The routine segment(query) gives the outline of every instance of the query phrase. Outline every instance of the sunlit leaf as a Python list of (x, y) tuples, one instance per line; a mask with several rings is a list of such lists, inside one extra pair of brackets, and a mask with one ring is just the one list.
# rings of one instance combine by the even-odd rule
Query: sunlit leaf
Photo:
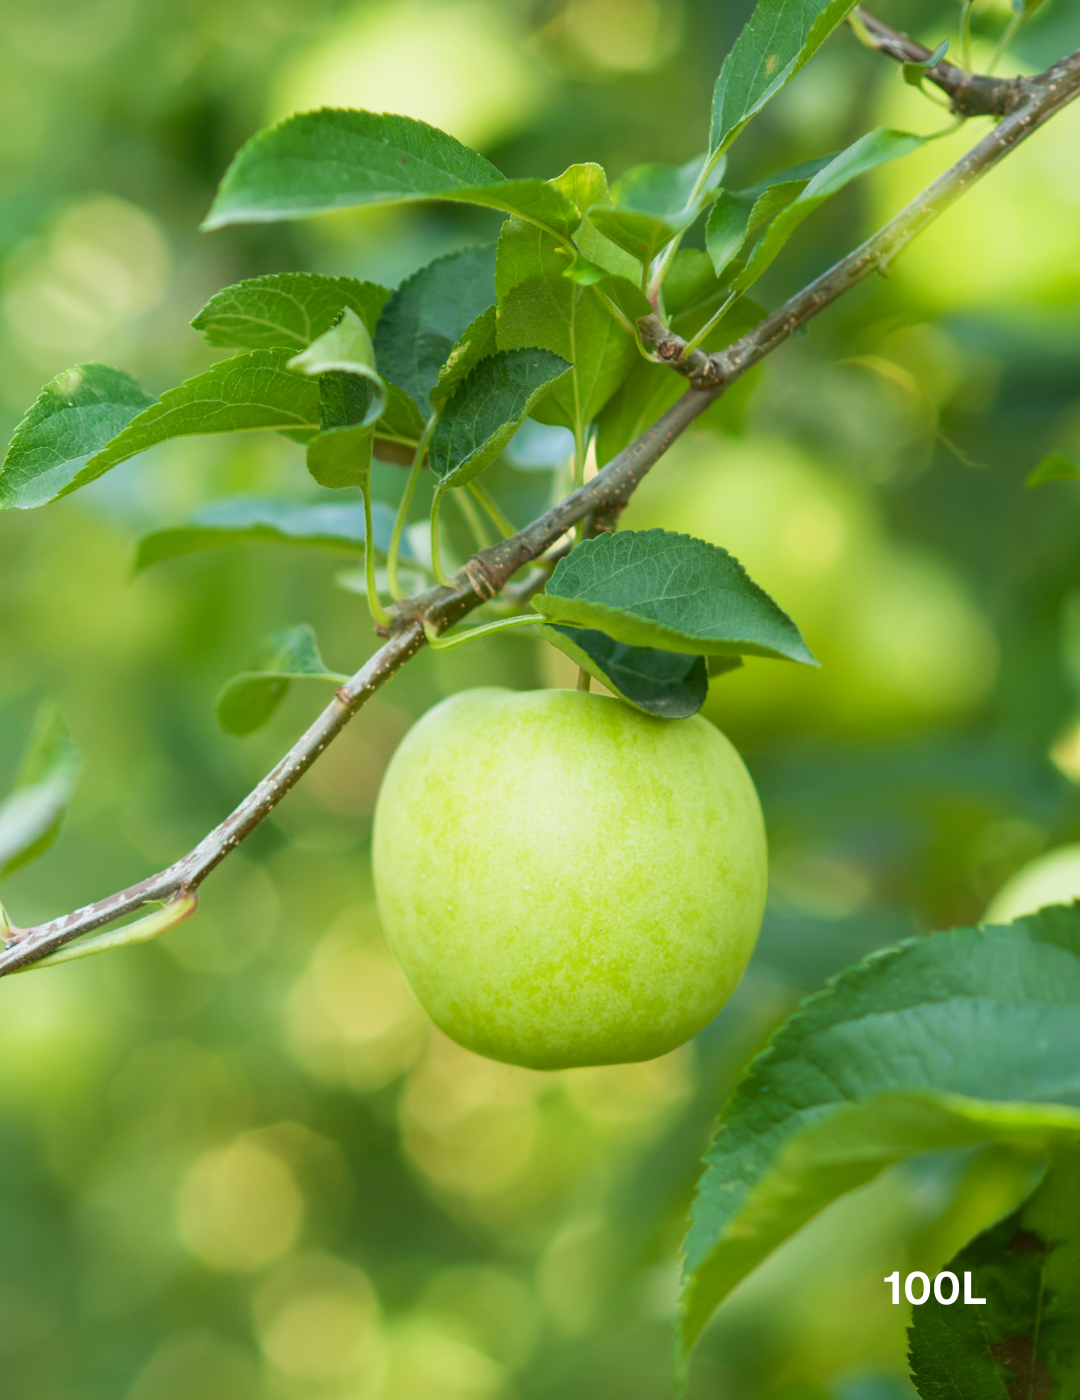
[(731, 282), (734, 289), (746, 288), (756, 281), (774, 260), (800, 224), (823, 203), (854, 179), (883, 164), (911, 153), (925, 144), (925, 139), (916, 135), (879, 127), (860, 139), (825, 166), (772, 220), (744, 267)]
[(595, 629), (631, 646), (660, 648), (695, 655), (759, 655), (817, 665), (794, 623), (725, 550), (689, 536), (655, 529), (642, 532), (618, 531), (581, 542), (556, 568), (544, 591), (533, 598), (533, 606), (552, 623)]
[(687, 1250), (680, 1334), (686, 1352), (718, 1305), (761, 1260), (832, 1200), (875, 1177), (893, 1162), (926, 1151), (995, 1141), (1037, 1154), (1080, 1136), (1080, 907), (1050, 908), (1010, 926), (957, 930), (916, 938), (840, 974), (778, 1030), (767, 1048), (753, 1063), (725, 1109), (699, 1184)]
[[(925, 1304), (913, 1308), (909, 1337), (912, 1378), (922, 1400), (952, 1400), (961, 1395), (993, 1400), (1077, 1395), (1080, 1384), (1080, 1151), (1063, 1148), (1055, 1152), (1042, 1184), (1024, 1205), (971, 1242), (945, 1268), (956, 1278), (957, 1299), (943, 1305), (932, 1291)], [(970, 1275), (972, 1296), (982, 1303), (964, 1303), (964, 1275)], [(942, 1295), (954, 1289), (947, 1279), (939, 1286)]]
[(483, 205), (516, 215), (562, 234), (572, 233), (580, 218), (570, 201), (549, 183), (537, 179), (507, 180), (493, 164), (439, 129), (409, 117), (347, 109), (326, 108), (292, 116), (255, 135), (237, 154), (225, 175), (203, 227), (210, 230), (234, 223), (288, 220), (364, 204), (387, 204), (436, 199)]
[(216, 700), (216, 712), (222, 728), (232, 735), (243, 736), (253, 732), (267, 722), (283, 700), (293, 681), (306, 679), (342, 683), (348, 677), (328, 671), (318, 649), (314, 633), (310, 626), (303, 624), (274, 634), (266, 640), (255, 659), (253, 669), (235, 677), (224, 686)]
[(11, 792), (0, 805), (0, 878), (4, 878), (46, 852), (58, 834), (79, 773), (80, 761), (65, 720), (51, 703), (45, 702), (39, 707), (21, 765)]
[(237, 432), (255, 429), (318, 428), (319, 382), (288, 370), (289, 350), (279, 349), (250, 351), (220, 362), (209, 370), (164, 393), (161, 399), (136, 417), (72, 478), (66, 490), (73, 490), (93, 480), (121, 462), (161, 442), (188, 435)]
[(593, 419), (639, 358), (633, 338), (604, 304), (595, 286), (583, 286), (563, 275), (570, 259), (554, 240), (540, 230), (519, 220), (508, 220), (499, 241), (496, 275), (498, 298), (497, 332), (500, 349), (539, 347), (559, 355), (574, 366), (574, 372), (544, 400), (536, 415), (541, 421), (573, 428), (578, 418), (583, 425)]
[(723, 161), (713, 168), (698, 196), (690, 199), (705, 159), (700, 156), (682, 166), (651, 164), (635, 167), (624, 173), (611, 189), (612, 209), (596, 208), (589, 211), (590, 222), (607, 238), (646, 266), (674, 237), (692, 222), (712, 195), (723, 173)]
[(28, 509), (46, 504), (75, 489), (88, 461), (137, 416), (157, 401), (123, 371), (99, 364), (84, 364), (64, 371), (47, 384), (16, 430), (0, 470), (0, 509)]
[(834, 157), (830, 155), (782, 170), (746, 189), (735, 191), (721, 191), (710, 213), (706, 226), (706, 246), (718, 277), (737, 258), (750, 234), (774, 217), (802, 192), (811, 179), (830, 164)]
[(637, 708), (660, 717), (674, 719), (687, 718), (700, 710), (708, 694), (709, 672), (705, 658), (650, 648), (628, 646), (597, 630), (558, 626), (542, 626), (537, 629), (541, 635), (614, 693)]
[(190, 323), (213, 345), (253, 349), (283, 347), (303, 348), (332, 328), (344, 307), (349, 307), (360, 317), (372, 335), (391, 290), (377, 284), (346, 277), (332, 277), (302, 272), (284, 272), (249, 279), (217, 292)]
[(495, 303), (495, 244), (461, 250), (434, 260), (408, 278), (392, 296), (384, 310), (374, 345), (379, 371), (412, 399), (422, 420), (431, 413), (431, 394), (453, 350), (476, 320)]
[(854, 7), (855, 0), (760, 0), (725, 60), (714, 88), (709, 150), (713, 159), (726, 150), (752, 117), (798, 72)]
[[(135, 566), (137, 570), (183, 554), (237, 544), (266, 543), (318, 548), (363, 555), (365, 538), (363, 505), (330, 503), (307, 504), (286, 499), (237, 496), (216, 501), (197, 511), (186, 524), (150, 534), (139, 540)], [(373, 541), (377, 551), (386, 554), (395, 518), (395, 508), (378, 501), (373, 503)], [(407, 541), (402, 542), (402, 554), (411, 557)]]
[(1030, 474), (1025, 483), (1029, 489), (1053, 481), (1080, 479), (1080, 463), (1060, 451), (1054, 451), (1043, 458)]
[(571, 366), (560, 356), (539, 348), (501, 351), (481, 361), (457, 387), (440, 414), (432, 436), (429, 454), (430, 465), (446, 486), (458, 486), (477, 476), (500, 454), (526, 416), (533, 413), (548, 392), (569, 373)]

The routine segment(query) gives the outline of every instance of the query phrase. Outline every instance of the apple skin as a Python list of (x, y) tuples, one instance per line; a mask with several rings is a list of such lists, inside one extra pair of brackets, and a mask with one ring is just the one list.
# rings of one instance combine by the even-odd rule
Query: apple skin
[(1049, 905), (1068, 904), (1080, 898), (1080, 843), (1060, 846), (1036, 857), (1011, 876), (992, 898), (980, 922), (994, 924), (1009, 923)]
[(745, 970), (760, 928), (768, 880), (765, 828), (756, 791), (742, 760), (725, 736), (701, 716), (675, 722), (648, 716), (613, 698), (566, 690), (520, 692), (485, 687), (456, 694), (429, 711), (407, 735), (387, 769), (374, 814), (373, 858), (377, 903), (388, 941), (418, 999), (438, 1026), (459, 1044), (495, 1060), (542, 1069), (641, 1061), (667, 1053), (700, 1030), (727, 1000)]

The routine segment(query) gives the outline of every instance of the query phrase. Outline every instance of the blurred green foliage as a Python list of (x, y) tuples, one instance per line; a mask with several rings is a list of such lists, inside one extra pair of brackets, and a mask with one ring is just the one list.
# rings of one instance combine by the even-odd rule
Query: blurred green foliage
[[(691, 1047), (651, 1064), (543, 1075), (481, 1061), (430, 1031), (380, 942), (366, 863), (371, 811), (382, 768), (414, 716), (468, 684), (566, 684), (560, 656), (519, 635), (415, 660), (374, 700), (273, 817), (207, 883), (199, 916), (155, 945), (4, 982), (0, 1001), (0, 1393), (22, 1400), (533, 1400), (667, 1395), (676, 1252), (696, 1164), (731, 1079), (802, 993), (860, 955), (920, 929), (974, 920), (1000, 883), (1033, 854), (1078, 832), (1074, 782), (1080, 779), (1080, 494), (1068, 480), (1021, 489), (1046, 452), (1080, 452), (1080, 208), (1074, 107), (971, 193), (898, 263), (890, 280), (863, 286), (777, 355), (660, 465), (634, 500), (626, 523), (692, 530), (730, 548), (800, 624), (824, 668), (814, 675), (760, 660), (714, 683), (708, 712), (743, 748), (759, 782), (772, 837), (773, 893), (758, 955), (737, 997)], [(325, 102), (401, 111), (441, 124), (513, 174), (553, 175), (575, 160), (602, 160), (612, 177), (639, 160), (685, 161), (704, 147), (711, 82), (750, 4), (692, 6), (682, 0), (184, 0), (6, 0), (0, 7), (0, 417), (10, 430), (44, 381), (75, 361), (118, 363), (156, 393), (218, 358), (185, 324), (216, 289), (243, 276), (298, 267), (395, 283), (436, 253), (491, 237), (497, 220), (475, 209), (387, 210), (200, 235), (195, 231), (233, 150), (268, 119)], [(50, 917), (141, 877), (188, 850), (267, 770), (321, 701), (297, 686), (264, 731), (240, 741), (217, 729), (212, 700), (272, 631), (311, 622), (330, 668), (352, 672), (374, 644), (362, 601), (334, 581), (350, 557), (252, 544), (173, 559), (133, 576), (135, 540), (230, 492), (315, 499), (297, 444), (239, 436), (161, 446), (49, 511), (0, 517), (0, 789), (7, 790), (39, 700), (61, 705), (86, 763), (65, 831), (47, 857), (5, 880), (2, 895), (18, 924)], [(833, 1206), (747, 1282), (721, 1311), (696, 1364), (691, 1394), (745, 1400), (892, 1400), (905, 1395), (903, 1317), (880, 1279), (897, 1268), (933, 1271), (1031, 1184), (1011, 1160), (987, 1153), (920, 1160)], [(879, 121), (932, 132), (942, 115), (841, 31), (731, 152), (734, 185), (839, 148)], [(977, 122), (840, 195), (808, 223), (759, 289), (770, 306), (849, 247), (979, 135)], [(1033, 67), (1080, 43), (1074, 6), (1050, 0), (1016, 48)], [(501, 465), (490, 485), (522, 523), (547, 502), (552, 474)], [(933, 45), (953, 32), (956, 7), (892, 0), (881, 13)], [(976, 56), (986, 54), (1008, 7), (976, 8)], [(393, 502), (405, 474), (376, 464), (375, 497)]]

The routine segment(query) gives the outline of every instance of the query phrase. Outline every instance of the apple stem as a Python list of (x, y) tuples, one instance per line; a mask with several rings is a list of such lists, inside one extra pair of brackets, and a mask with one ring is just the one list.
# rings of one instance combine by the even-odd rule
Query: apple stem
[(577, 690), (580, 692), (589, 692), (591, 687), (591, 682), (592, 678), (590, 673), (582, 667), (579, 667), (577, 683)]

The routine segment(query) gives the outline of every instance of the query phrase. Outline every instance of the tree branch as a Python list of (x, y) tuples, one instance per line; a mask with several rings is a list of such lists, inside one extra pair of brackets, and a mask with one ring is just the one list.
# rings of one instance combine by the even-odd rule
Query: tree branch
[(644, 317), (637, 323), (644, 343), (662, 349), (665, 361), (698, 388), (719, 388), (720, 392), (874, 270), (885, 275), (891, 262), (925, 228), (1014, 149), (1080, 94), (1080, 50), (1057, 62), (1038, 78), (1026, 80), (1021, 102), (989, 134), (863, 244), (765, 318), (756, 328), (726, 349), (708, 356), (698, 349), (679, 359), (678, 348), (685, 350), (686, 342), (665, 327), (654, 314)]
[[(1012, 79), (996, 78), (989, 75), (970, 73), (944, 59), (926, 71), (925, 78), (949, 96), (952, 112), (965, 116), (1006, 116), (1024, 99), (1026, 89), (1037, 80), (1019, 77)], [(852, 26), (858, 35), (873, 48), (900, 63), (914, 62), (923, 63), (933, 55), (931, 50), (881, 21), (860, 6), (854, 10)]]
[[(557, 545), (568, 529), (587, 516), (616, 516), (647, 472), (688, 426), (734, 382), (824, 309), (874, 271), (882, 271), (912, 239), (981, 176), (1080, 93), (1080, 51), (1059, 62), (1038, 79), (1027, 80), (1022, 99), (990, 135), (925, 190), (881, 230), (724, 351), (710, 356), (698, 351), (672, 367), (691, 378), (691, 387), (663, 416), (586, 483), (511, 538), (473, 556), (448, 587), (436, 587), (395, 607), (390, 637), (336, 694), (333, 700), (286, 755), (237, 808), (190, 853), (164, 871), (103, 900), (31, 929), (7, 928), (0, 960), (0, 976), (26, 967), (73, 940), (157, 902), (166, 902), (197, 889), (206, 876), (272, 811), (363, 704), (425, 644), (424, 624), (443, 630), (501, 592), (517, 571)], [(656, 321), (668, 341), (674, 338)]]

